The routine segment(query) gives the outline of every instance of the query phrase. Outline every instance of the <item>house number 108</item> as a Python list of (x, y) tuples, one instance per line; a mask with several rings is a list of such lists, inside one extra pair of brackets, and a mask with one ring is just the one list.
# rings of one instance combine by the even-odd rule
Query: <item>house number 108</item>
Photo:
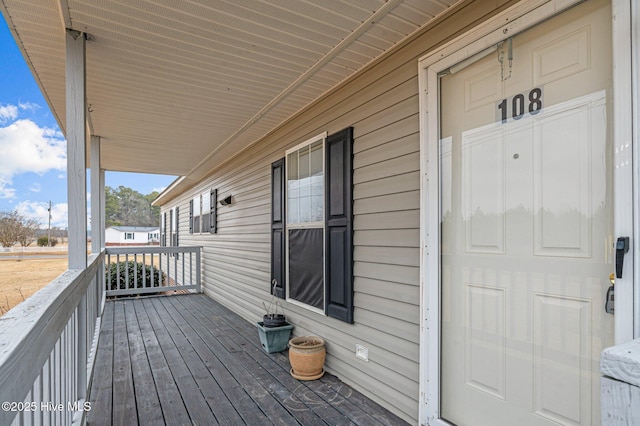
[(528, 92), (517, 94), (510, 98), (506, 98), (498, 103), (497, 108), (498, 119), (500, 119), (502, 123), (506, 123), (509, 118), (516, 120), (521, 119), (527, 112), (531, 115), (535, 115), (541, 111), (543, 106), (542, 88), (534, 88)]

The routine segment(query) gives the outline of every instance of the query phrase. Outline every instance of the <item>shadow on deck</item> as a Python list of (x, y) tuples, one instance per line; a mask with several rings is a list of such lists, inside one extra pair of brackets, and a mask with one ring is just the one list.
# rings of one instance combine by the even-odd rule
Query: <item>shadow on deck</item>
[(405, 422), (327, 373), (321, 380), (305, 382), (290, 377), (287, 353), (267, 354), (260, 345), (256, 327), (205, 295), (199, 294), (110, 301), (106, 302), (90, 397), (92, 407), (86, 422), (93, 425), (130, 424), (205, 425), (218, 424), (341, 425), (348, 424), (371, 425), (397, 425)]

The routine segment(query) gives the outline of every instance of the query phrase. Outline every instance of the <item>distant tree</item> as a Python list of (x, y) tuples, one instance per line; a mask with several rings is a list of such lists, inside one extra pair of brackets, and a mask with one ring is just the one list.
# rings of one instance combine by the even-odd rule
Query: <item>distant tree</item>
[(38, 220), (26, 218), (16, 210), (13, 211), (8, 211), (0, 212), (0, 244), (4, 247), (10, 247), (19, 242), (25, 247), (29, 245), (35, 240), (39, 225)]
[(40, 224), (38, 220), (31, 218), (22, 217), (21, 224), (21, 230), (18, 237), (18, 242), (24, 247), (28, 246), (36, 240)]
[(17, 211), (4, 211), (0, 213), (0, 244), (4, 247), (10, 247), (14, 245), (18, 242), (21, 229), (20, 216)]
[(160, 206), (152, 206), (152, 202), (160, 195), (157, 191), (153, 191), (153, 192), (145, 196), (146, 201), (148, 206), (147, 215), (147, 226), (158, 226), (158, 219), (160, 216)]
[(117, 226), (121, 225), (119, 218), (119, 212), (120, 212), (118, 196), (115, 190), (108, 186), (105, 189), (105, 216), (106, 226)]
[(120, 186), (116, 189), (109, 187), (105, 187), (105, 216), (106, 226), (158, 226), (159, 208), (151, 206), (152, 201), (159, 195), (155, 191), (148, 195), (144, 195), (128, 187)]

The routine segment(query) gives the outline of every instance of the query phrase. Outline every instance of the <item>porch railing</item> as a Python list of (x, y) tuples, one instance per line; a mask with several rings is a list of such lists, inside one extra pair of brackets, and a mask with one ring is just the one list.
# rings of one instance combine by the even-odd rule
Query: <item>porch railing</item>
[(201, 247), (170, 247), (138, 246), (136, 247), (109, 247), (105, 248), (106, 256), (106, 293), (107, 297), (125, 295), (164, 294), (174, 292), (201, 292)]
[(0, 425), (34, 425), (82, 423), (85, 413), (90, 407), (85, 400), (91, 377), (104, 300), (104, 253), (90, 255), (87, 269), (68, 270), (35, 294), (0, 318), (0, 404)]

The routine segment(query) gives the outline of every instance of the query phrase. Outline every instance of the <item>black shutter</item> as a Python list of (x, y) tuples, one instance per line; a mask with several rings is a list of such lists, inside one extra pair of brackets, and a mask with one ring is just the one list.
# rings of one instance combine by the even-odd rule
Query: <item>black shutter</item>
[(209, 233), (213, 234), (217, 233), (217, 189), (212, 189), (210, 192), (210, 209), (209, 222), (210, 220), (209, 229)]
[(194, 230), (194, 201), (192, 198), (189, 203), (189, 234), (193, 234)]
[(325, 194), (325, 215), (326, 235), (325, 246), (326, 312), (328, 316), (353, 324), (353, 228), (352, 207), (353, 203), (352, 188), (353, 142), (353, 128), (350, 127), (328, 137), (326, 141), (325, 154), (326, 181)]
[(272, 178), (271, 223), (271, 293), (282, 299), (286, 297), (285, 242), (285, 158), (272, 163), (271, 180)]

